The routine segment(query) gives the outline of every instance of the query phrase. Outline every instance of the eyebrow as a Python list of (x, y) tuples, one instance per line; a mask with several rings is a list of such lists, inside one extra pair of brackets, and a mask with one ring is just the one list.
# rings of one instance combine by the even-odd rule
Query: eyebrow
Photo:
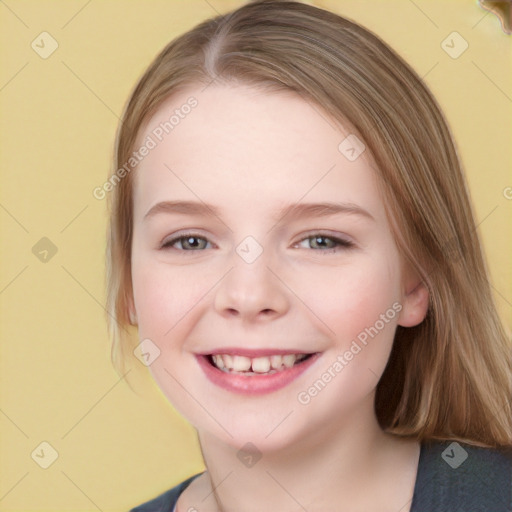
[[(375, 221), (375, 219), (368, 211), (353, 203), (323, 202), (321, 203), (294, 203), (286, 206), (276, 213), (274, 219), (289, 217), (298, 219), (311, 216), (318, 217), (329, 216), (339, 214), (355, 214), (369, 219)], [(143, 220), (145, 221), (159, 214), (184, 214), (207, 217), (221, 217), (221, 212), (216, 206), (202, 202), (190, 201), (164, 201), (153, 205), (144, 216)]]

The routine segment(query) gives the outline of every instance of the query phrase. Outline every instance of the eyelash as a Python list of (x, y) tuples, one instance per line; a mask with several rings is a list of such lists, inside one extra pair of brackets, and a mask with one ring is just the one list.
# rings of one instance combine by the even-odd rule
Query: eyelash
[[(309, 239), (321, 238), (333, 241), (337, 245), (335, 247), (324, 249), (311, 249), (317, 252), (330, 254), (338, 252), (340, 250), (347, 250), (352, 248), (356, 245), (351, 241), (319, 233), (314, 233), (314, 234), (307, 236), (299, 241), (299, 243)], [(190, 238), (202, 239), (208, 241), (206, 238), (201, 236), (196, 233), (190, 232), (171, 239), (164, 243), (161, 247), (162, 250), (174, 250), (182, 252), (199, 252), (205, 249), (176, 249), (172, 246), (178, 242)]]

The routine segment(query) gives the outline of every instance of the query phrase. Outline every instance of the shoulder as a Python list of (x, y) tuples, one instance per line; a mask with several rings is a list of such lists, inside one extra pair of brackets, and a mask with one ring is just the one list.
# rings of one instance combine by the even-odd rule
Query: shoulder
[(189, 485), (193, 480), (202, 474), (202, 472), (191, 477), (156, 497), (149, 501), (135, 507), (130, 510), (130, 512), (172, 512), (175, 505), (180, 495)]
[(495, 512), (512, 512), (512, 449), (498, 449), (478, 447), (455, 441), (431, 441), (422, 443), (415, 489), (411, 512), (441, 511), (484, 512), (491, 510)]

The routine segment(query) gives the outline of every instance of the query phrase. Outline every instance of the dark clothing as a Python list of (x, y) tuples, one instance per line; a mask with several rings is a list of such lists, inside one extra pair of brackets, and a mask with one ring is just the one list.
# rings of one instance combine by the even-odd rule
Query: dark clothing
[[(410, 512), (512, 512), (512, 450), (499, 450), (475, 447), (462, 443), (448, 441), (422, 443), (418, 469)], [(198, 473), (152, 500), (134, 508), (129, 512), (172, 512), (180, 494), (195, 478), (203, 473)]]

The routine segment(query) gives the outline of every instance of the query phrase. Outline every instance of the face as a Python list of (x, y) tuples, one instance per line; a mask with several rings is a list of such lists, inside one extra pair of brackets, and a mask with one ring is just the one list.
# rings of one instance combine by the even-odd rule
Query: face
[[(173, 405), (199, 430), (239, 448), (251, 440), (261, 451), (275, 449), (372, 419), (374, 391), (387, 362), (397, 324), (413, 325), (421, 320), (415, 284), (403, 271), (378, 188), (375, 167), (367, 150), (356, 159), (345, 139), (351, 132), (335, 124), (320, 110), (293, 93), (264, 93), (248, 86), (211, 85), (204, 90), (194, 87), (167, 100), (139, 133), (137, 149), (149, 138), (156, 142), (134, 171), (134, 224), (132, 252), (133, 309), (137, 319), (140, 340), (149, 339), (160, 352), (149, 367), (158, 386)], [(171, 130), (165, 123), (177, 109), (181, 114)], [(194, 108), (182, 108), (192, 95), (198, 102)]]

